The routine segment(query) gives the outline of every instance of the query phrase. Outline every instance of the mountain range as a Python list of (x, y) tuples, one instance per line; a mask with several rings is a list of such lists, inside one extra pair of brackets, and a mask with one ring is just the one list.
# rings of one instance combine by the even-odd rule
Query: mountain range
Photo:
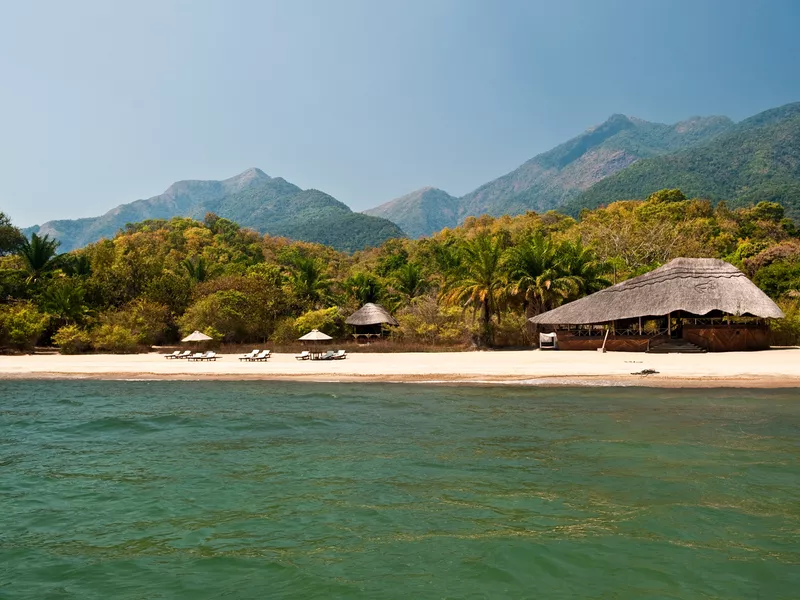
[(441, 190), (427, 187), (364, 212), (370, 215), (388, 218), (414, 237), (429, 235), (438, 229), (459, 225), (467, 216), (517, 214), (531, 210), (539, 212), (555, 209), (575, 216), (583, 207), (592, 208), (621, 199), (644, 198), (658, 189), (679, 187), (689, 196), (728, 201), (731, 206), (748, 205), (762, 200), (779, 201), (786, 206), (788, 216), (800, 220), (800, 134), (800, 102), (766, 111), (737, 124), (724, 116), (694, 117), (672, 125), (653, 123), (619, 114), (551, 150), (534, 157), (513, 171), (483, 185), (461, 198), (455, 198)]
[(666, 188), (680, 188), (686, 196), (706, 198), (715, 201), (726, 200), (730, 207), (746, 206), (762, 201), (773, 201), (783, 204), (789, 217), (800, 223), (800, 103), (794, 103), (763, 112), (742, 121), (708, 142), (678, 152), (640, 161), (599, 182), (583, 193), (560, 206), (560, 210), (575, 215), (583, 208), (594, 208), (621, 199), (643, 198), (656, 191)]
[(358, 214), (328, 194), (314, 189), (304, 190), (280, 177), (271, 177), (255, 167), (224, 181), (179, 181), (157, 196), (119, 206), (100, 217), (47, 222), (24, 231), (50, 235), (60, 240), (64, 252), (104, 238), (113, 237), (126, 223), (179, 216), (201, 218), (209, 211), (261, 232), (325, 244), (348, 251), (376, 246), (393, 237), (422, 237), (463, 222), (468, 216), (518, 214), (530, 211), (543, 212), (554, 209), (576, 216), (582, 210), (624, 199), (644, 198), (658, 189), (679, 188), (688, 196), (727, 201), (733, 207), (753, 204), (763, 200), (781, 202), (786, 208), (786, 214), (800, 223), (800, 103), (793, 103), (757, 114), (736, 124), (725, 116), (695, 117), (668, 126), (618, 114), (551, 150), (535, 156), (516, 169), (459, 198), (435, 187), (426, 187)]
[(103, 238), (111, 238), (128, 223), (151, 219), (167, 219), (178, 216), (202, 219), (206, 213), (212, 212), (262, 233), (325, 244), (341, 250), (352, 251), (379, 245), (388, 239), (404, 236), (404, 232), (393, 223), (385, 219), (354, 212), (344, 204), (329, 195), (314, 189), (304, 190), (280, 177), (271, 177), (259, 169), (251, 168), (236, 176), (222, 181), (187, 180), (175, 183), (160, 195), (118, 206), (99, 217), (51, 221), (25, 230), (26, 235), (35, 232), (41, 235), (48, 234), (61, 242), (60, 251), (67, 251), (84, 246)]

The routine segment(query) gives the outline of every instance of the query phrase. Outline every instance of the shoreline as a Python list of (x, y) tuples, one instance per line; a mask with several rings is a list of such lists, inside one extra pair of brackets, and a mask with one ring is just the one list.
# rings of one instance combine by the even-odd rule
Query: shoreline
[[(783, 348), (765, 351), (744, 353), (671, 354), (654, 355), (642, 353), (520, 350), (497, 352), (490, 351), (427, 353), (352, 353), (343, 361), (296, 361), (293, 354), (275, 354), (268, 362), (252, 363), (237, 360), (240, 355), (223, 355), (220, 361), (192, 363), (164, 359), (163, 355), (154, 353), (129, 355), (46, 355), (0, 356), (0, 381), (24, 380), (235, 381), (288, 381), (330, 383), (366, 383), (493, 386), (502, 385), (533, 387), (644, 387), (671, 388), (800, 388), (800, 348)], [(657, 373), (649, 375), (637, 374), (644, 369), (655, 369)]]

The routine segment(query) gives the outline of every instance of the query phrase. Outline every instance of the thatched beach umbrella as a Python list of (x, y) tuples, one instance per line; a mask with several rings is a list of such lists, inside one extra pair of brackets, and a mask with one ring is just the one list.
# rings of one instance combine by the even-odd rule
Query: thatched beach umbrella
[[(329, 341), (333, 339), (332, 337), (316, 329), (312, 329), (312, 331), (300, 337), (299, 340), (305, 342), (310, 342), (317, 346), (321, 342)], [(312, 358), (314, 358), (314, 352), (312, 352)]]
[(195, 330), (195, 331), (187, 336), (180, 341), (185, 342), (198, 342), (209, 341), (213, 339), (213, 338), (199, 331)]
[(333, 339), (332, 337), (314, 328), (312, 331), (304, 335), (299, 338), (300, 341), (313, 341), (317, 342), (322, 341), (328, 341)]

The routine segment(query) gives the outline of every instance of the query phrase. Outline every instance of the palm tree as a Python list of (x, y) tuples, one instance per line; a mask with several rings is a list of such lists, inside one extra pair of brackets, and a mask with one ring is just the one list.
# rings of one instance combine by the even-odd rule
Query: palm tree
[(203, 256), (197, 256), (193, 258), (187, 258), (182, 261), (181, 264), (186, 271), (190, 279), (197, 283), (201, 283), (211, 278), (212, 272)]
[(294, 259), (289, 276), (289, 284), (296, 298), (307, 304), (312, 308), (316, 308), (326, 301), (330, 299), (330, 291), (331, 281), (325, 271), (324, 266), (321, 262), (311, 257), (300, 256)]
[(503, 271), (502, 267), (504, 251), (502, 241), (486, 232), (481, 232), (474, 238), (463, 243), (460, 251), (462, 272), (448, 281), (442, 298), (450, 303), (473, 308), (473, 312), (480, 310), (482, 328), (480, 341), (485, 345), (491, 345), (493, 338), (491, 324), (492, 316), (497, 313), (504, 286)]
[(521, 301), (526, 311), (526, 317), (530, 318), (553, 307), (570, 294), (574, 284), (564, 273), (560, 248), (551, 239), (540, 232), (536, 233), (510, 249), (506, 264), (509, 280), (509, 293)]
[(385, 296), (385, 290), (381, 281), (375, 276), (368, 273), (360, 272), (352, 275), (343, 282), (343, 286), (349, 295), (361, 306), (367, 303), (377, 303)]
[(444, 285), (445, 281), (453, 276), (461, 270), (460, 246), (453, 239), (443, 241), (439, 240), (423, 240), (419, 243), (426, 246), (430, 257), (429, 260), (433, 265), (435, 269), (433, 274), (436, 284), (440, 285)]
[(583, 245), (579, 238), (574, 242), (565, 241), (561, 246), (560, 250), (562, 269), (565, 275), (571, 280), (573, 288), (570, 298), (575, 299), (595, 292), (610, 286), (612, 282), (604, 277), (613, 272), (613, 265), (606, 261), (601, 261), (594, 250)]
[(60, 260), (60, 265), (63, 272), (70, 277), (86, 277), (90, 276), (92, 272), (90, 259), (84, 254), (63, 254)]
[(392, 284), (396, 291), (403, 295), (409, 301), (422, 294), (428, 289), (428, 283), (420, 266), (415, 263), (406, 263), (394, 272)]
[(43, 236), (33, 233), (30, 240), (24, 238), (17, 251), (18, 255), (23, 259), (26, 271), (29, 273), (28, 281), (33, 282), (37, 281), (47, 272), (56, 268), (58, 255), (57, 249), (60, 244), (58, 240), (50, 238), (47, 233)]
[(43, 295), (42, 301), (45, 311), (55, 317), (59, 324), (66, 325), (79, 323), (90, 313), (85, 300), (85, 291), (82, 285), (68, 278), (60, 278), (51, 284)]

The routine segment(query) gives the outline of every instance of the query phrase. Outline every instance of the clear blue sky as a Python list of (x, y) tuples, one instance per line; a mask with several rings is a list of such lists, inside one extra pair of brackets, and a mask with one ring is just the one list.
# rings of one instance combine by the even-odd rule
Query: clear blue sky
[(771, 107), (800, 100), (800, 35), (800, 2), (793, 0), (526, 1), (498, 0), (307, 1), (185, 0), (86, 1), (0, 0), (0, 206), (18, 225), (100, 214), (118, 204), (158, 194), (176, 179), (223, 179), (254, 165), (302, 186), (325, 190), (358, 211), (430, 184), (459, 196), (618, 112), (660, 122), (673, 122), (692, 115), (725, 114), (737, 120)]

